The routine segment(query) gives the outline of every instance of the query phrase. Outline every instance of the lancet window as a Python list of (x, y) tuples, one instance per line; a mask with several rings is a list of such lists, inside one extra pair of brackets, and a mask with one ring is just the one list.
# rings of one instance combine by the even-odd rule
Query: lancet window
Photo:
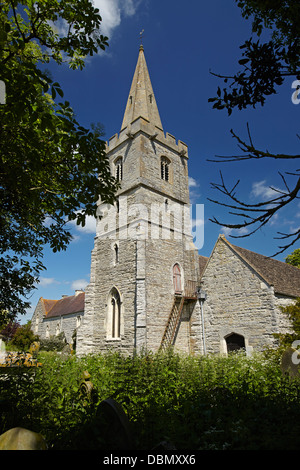
[(109, 339), (117, 339), (121, 337), (121, 302), (120, 295), (117, 289), (113, 288), (110, 294), (108, 305), (108, 314), (107, 331), (107, 335)]

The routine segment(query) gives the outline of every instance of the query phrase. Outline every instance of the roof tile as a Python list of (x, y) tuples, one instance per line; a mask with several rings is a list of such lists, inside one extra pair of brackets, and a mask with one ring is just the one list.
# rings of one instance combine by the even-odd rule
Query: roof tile
[(49, 302), (55, 302), (50, 309), (46, 314), (47, 319), (54, 317), (61, 316), (84, 311), (84, 305), (85, 293), (81, 293), (76, 295), (65, 297), (59, 300), (55, 301), (46, 301)]

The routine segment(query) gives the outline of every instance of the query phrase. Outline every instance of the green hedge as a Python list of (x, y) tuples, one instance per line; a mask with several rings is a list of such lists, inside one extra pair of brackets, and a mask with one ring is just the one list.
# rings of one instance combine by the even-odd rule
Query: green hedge
[[(300, 384), (298, 380), (291, 381), (281, 375), (277, 355), (255, 355), (250, 358), (240, 354), (232, 354), (228, 357), (214, 356), (185, 356), (169, 351), (164, 353), (138, 355), (133, 357), (126, 357), (113, 353), (93, 355), (81, 358), (42, 352), (37, 359), (44, 365), (35, 371), (35, 376), (22, 379), (16, 375), (7, 381), (0, 380), (0, 398), (12, 400), (14, 404), (12, 412), (2, 412), (1, 433), (13, 426), (22, 426), (43, 434), (52, 449), (107, 449), (106, 437), (96, 417), (97, 406), (102, 400), (112, 397), (121, 404), (130, 421), (135, 449), (151, 449), (162, 441), (172, 442), (177, 449), (300, 449)], [(88, 405), (81, 399), (79, 387), (83, 370), (88, 370), (97, 393), (96, 403)]]

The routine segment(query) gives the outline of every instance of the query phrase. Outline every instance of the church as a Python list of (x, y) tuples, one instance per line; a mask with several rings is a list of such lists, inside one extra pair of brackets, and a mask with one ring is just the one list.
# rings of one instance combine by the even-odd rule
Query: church
[(233, 245), (220, 235), (209, 258), (200, 256), (194, 243), (191, 230), (188, 176), (188, 146), (163, 129), (145, 58), (144, 49), (141, 44), (120, 131), (109, 140), (106, 150), (112, 173), (120, 183), (115, 205), (108, 205), (99, 200), (97, 209), (98, 215), (95, 241), (91, 256), (90, 282), (85, 291), (59, 300), (40, 299), (32, 318), (32, 330), (42, 338), (64, 333), (69, 343), (76, 334), (76, 354), (81, 355), (111, 350), (129, 354), (144, 351), (157, 351), (171, 346), (187, 354), (226, 353), (243, 347), (247, 354), (274, 345), (274, 333), (289, 331), (289, 324), (280, 307), (293, 303), (300, 294), (300, 269), (284, 263)]

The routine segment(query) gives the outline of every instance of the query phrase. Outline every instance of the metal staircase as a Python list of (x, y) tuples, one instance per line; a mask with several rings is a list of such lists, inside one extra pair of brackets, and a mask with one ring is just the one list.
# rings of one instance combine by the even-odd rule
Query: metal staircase
[(185, 298), (182, 296), (175, 295), (173, 305), (168, 319), (162, 339), (160, 348), (163, 350), (172, 345), (178, 328), (183, 307)]
[(166, 324), (160, 347), (161, 351), (173, 345), (176, 338), (176, 336), (180, 322), (181, 316), (185, 302), (193, 301), (197, 300), (196, 287), (196, 281), (187, 281), (187, 284), (185, 293), (175, 294), (172, 308)]

